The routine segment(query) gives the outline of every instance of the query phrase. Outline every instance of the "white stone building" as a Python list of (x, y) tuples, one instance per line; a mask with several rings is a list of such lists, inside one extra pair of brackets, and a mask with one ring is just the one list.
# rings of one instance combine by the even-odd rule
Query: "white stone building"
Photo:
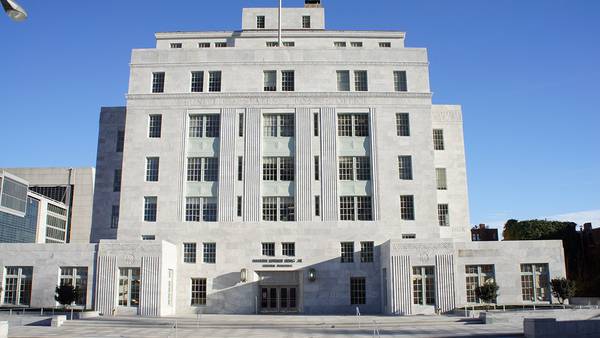
[[(565, 275), (562, 245), (557, 241), (517, 242), (471, 242), (461, 106), (433, 105), (426, 49), (405, 47), (405, 33), (387, 31), (326, 31), (324, 9), (315, 3), (303, 8), (283, 8), (283, 46), (278, 47), (278, 10), (269, 8), (244, 9), (241, 31), (157, 33), (157, 48), (133, 50), (127, 107), (104, 108), (101, 113), (92, 234), (94, 244), (62, 247), (40, 246), (30, 258), (10, 255), (12, 245), (0, 245), (0, 264), (15, 277), (15, 268), (34, 267), (31, 306), (50, 306), (53, 302), (48, 289), (74, 268), (86, 269), (85, 282), (96, 287), (83, 304), (107, 315), (123, 313), (157, 316), (204, 313), (253, 313), (280, 312), (352, 314), (359, 308), (362, 313), (402, 315), (441, 312), (478, 302), (472, 288), (492, 278), (501, 286), (497, 304), (549, 303), (548, 279)], [(74, 257), (68, 254), (76, 249), (84, 254)], [(44, 259), (52, 251), (54, 259)]]

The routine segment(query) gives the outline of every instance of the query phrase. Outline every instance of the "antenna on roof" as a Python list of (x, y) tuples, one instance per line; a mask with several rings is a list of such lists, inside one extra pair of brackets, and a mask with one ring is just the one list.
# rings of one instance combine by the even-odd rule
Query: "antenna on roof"
[(279, 16), (278, 23), (278, 47), (282, 47), (282, 0), (279, 0), (279, 5), (278, 18)]
[(305, 7), (308, 8), (315, 7), (320, 8), (321, 6), (321, 1), (319, 0), (305, 0)]

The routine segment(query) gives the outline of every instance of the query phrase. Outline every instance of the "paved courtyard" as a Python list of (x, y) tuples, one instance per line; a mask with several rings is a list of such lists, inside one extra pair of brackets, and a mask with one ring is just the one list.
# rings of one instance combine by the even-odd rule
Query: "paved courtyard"
[[(22, 327), (16, 322), (9, 330), (9, 337), (142, 337), (146, 338), (165, 337), (287, 337), (398, 337), (522, 337), (522, 325), (508, 324), (483, 325), (478, 321), (458, 317), (444, 316), (387, 317), (365, 316), (360, 318), (349, 316), (244, 316), (222, 315), (204, 315), (200, 317), (185, 317), (152, 319), (132, 317), (124, 317), (103, 319), (68, 321), (63, 327), (57, 328), (27, 325), (30, 320), (25, 320)], [(38, 317), (34, 322), (40, 322), (43, 318)], [(1, 316), (0, 320), (7, 320)]]

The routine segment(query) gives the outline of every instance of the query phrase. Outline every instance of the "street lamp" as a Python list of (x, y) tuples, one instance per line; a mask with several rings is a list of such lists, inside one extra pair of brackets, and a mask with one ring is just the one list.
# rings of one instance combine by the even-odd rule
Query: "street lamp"
[(27, 17), (27, 12), (18, 4), (13, 0), (0, 0), (5, 11), (10, 18), (15, 21), (19, 22), (24, 21)]

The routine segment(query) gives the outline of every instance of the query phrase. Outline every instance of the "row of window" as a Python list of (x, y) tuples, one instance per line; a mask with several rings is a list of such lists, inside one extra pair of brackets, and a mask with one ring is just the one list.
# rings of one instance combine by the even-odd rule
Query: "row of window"
[[(183, 263), (196, 263), (197, 251), (197, 243), (183, 243)], [(212, 264), (216, 264), (216, 243), (203, 243), (203, 263)]]
[[(346, 41), (334, 41), (333, 46), (337, 48), (344, 48), (349, 46), (355, 48), (362, 48), (365, 44), (361, 41), (350, 41), (349, 43)], [(225, 48), (230, 47), (226, 41), (218, 41), (214, 43), (214, 48)], [(174, 42), (169, 45), (171, 49), (179, 49), (183, 48), (183, 43), (178, 42)], [(387, 42), (383, 41), (378, 43), (380, 48), (391, 48), (392, 46), (391, 42)], [(198, 42), (198, 48), (211, 48), (211, 42)], [(267, 41), (266, 44), (267, 47), (278, 47), (279, 45), (278, 41)], [(285, 41), (282, 43), (284, 47), (295, 47), (295, 41)]]
[[(279, 72), (275, 70), (267, 70), (263, 72), (263, 90), (266, 92), (282, 91), (287, 92), (295, 91), (295, 70), (283, 70)], [(209, 92), (221, 92), (222, 86), (222, 71), (191, 71), (191, 79), (190, 92), (194, 93)], [(353, 88), (357, 92), (365, 92), (369, 90), (368, 72), (365, 70), (356, 70), (351, 72), (350, 70), (338, 70), (336, 73), (337, 90), (342, 92), (349, 91)], [(393, 71), (394, 91), (399, 92), (407, 92), (408, 90), (406, 71)], [(152, 81), (152, 93), (164, 93), (166, 72), (153, 72)], [(205, 82), (208, 82), (208, 88), (205, 88)], [(282, 81), (278, 81), (278, 73)]]

